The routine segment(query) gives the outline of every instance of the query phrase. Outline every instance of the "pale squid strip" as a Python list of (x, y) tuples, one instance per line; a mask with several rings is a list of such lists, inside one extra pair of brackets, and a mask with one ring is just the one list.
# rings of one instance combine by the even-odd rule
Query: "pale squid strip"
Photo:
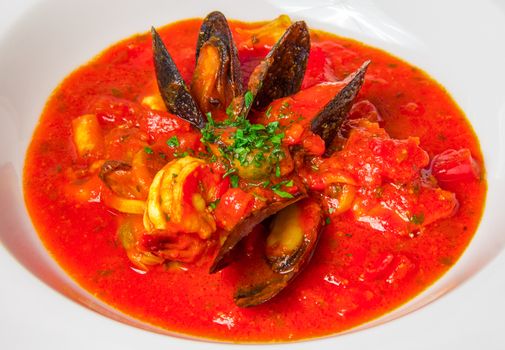
[(130, 214), (143, 214), (145, 210), (145, 202), (141, 200), (132, 199), (128, 199), (117, 196), (113, 194), (109, 194), (111, 195), (104, 196), (103, 200), (105, 204), (109, 207), (114, 209), (120, 212)]
[(348, 184), (343, 184), (341, 187), (341, 191), (338, 196), (338, 203), (335, 207), (331, 206), (334, 210), (332, 214), (339, 215), (350, 209), (354, 201), (356, 193), (356, 187)]
[(149, 108), (153, 110), (162, 111), (166, 111), (166, 107), (161, 96), (162, 95), (156, 94), (152, 95), (146, 96), (142, 99), (141, 103), (143, 106)]
[(324, 178), (325, 182), (326, 185), (338, 183), (341, 184), (346, 184), (355, 186), (358, 184), (357, 183), (352, 177), (347, 174), (343, 172), (336, 172), (332, 173), (328, 173)]
[(78, 155), (83, 158), (90, 157), (99, 158), (103, 155), (104, 145), (104, 140), (102, 131), (97, 118), (94, 114), (86, 114), (72, 120), (73, 139)]
[(183, 191), (184, 183), (187, 177), (201, 165), (205, 162), (202, 160), (190, 157), (186, 157), (176, 161), (175, 163), (169, 163), (165, 168), (165, 173), (161, 180), (160, 187), (161, 209), (169, 215), (171, 220), (178, 223), (182, 221), (182, 211)]
[(144, 226), (147, 230), (151, 230), (153, 228), (160, 230), (165, 230), (167, 226), (167, 222), (165, 214), (162, 212), (160, 203), (161, 201), (159, 188), (165, 172), (164, 168), (156, 174), (150, 187), (149, 193), (147, 201), (147, 205), (146, 210), (144, 214)]

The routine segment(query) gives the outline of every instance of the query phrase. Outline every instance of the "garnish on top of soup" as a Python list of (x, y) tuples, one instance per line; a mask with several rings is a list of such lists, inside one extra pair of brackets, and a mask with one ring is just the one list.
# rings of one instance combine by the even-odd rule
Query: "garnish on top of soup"
[(121, 41), (69, 76), (55, 91), (48, 102), (27, 154), (24, 179), (26, 201), (39, 235), (63, 268), (82, 286), (117, 309), (159, 327), (196, 336), (235, 341), (287, 341), (337, 333), (378, 317), (407, 301), (438, 279), (459, 257), (475, 232), (482, 211), (486, 188), (483, 164), (478, 142), (463, 114), (443, 89), (422, 71), (384, 52), (344, 38), (309, 29), (304, 21), (292, 22), (285, 14), (268, 23), (228, 22), (220, 12), (213, 12), (203, 20), (186, 20)]

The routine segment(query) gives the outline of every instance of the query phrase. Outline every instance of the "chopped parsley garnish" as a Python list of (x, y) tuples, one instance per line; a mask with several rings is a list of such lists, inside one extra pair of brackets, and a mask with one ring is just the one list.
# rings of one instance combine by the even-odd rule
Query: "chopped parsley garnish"
[(235, 168), (231, 168), (229, 169), (224, 173), (222, 177), (224, 178), (237, 171), (236, 170)]
[(180, 146), (179, 140), (178, 140), (177, 136), (172, 136), (171, 138), (166, 141), (167, 145), (172, 148), (174, 148)]
[(247, 91), (244, 96), (244, 103), (247, 110), (251, 105), (253, 101), (254, 97), (251, 91)]
[(281, 175), (280, 166), (277, 162), (275, 172), (276, 177), (280, 177)]
[(239, 181), (239, 177), (236, 175), (230, 175), (230, 181), (232, 188), (237, 188), (238, 186)]
[(208, 122), (201, 131), (202, 136), (201, 141), (208, 144), (217, 144), (222, 157), (229, 160), (232, 168), (237, 166), (244, 167), (253, 166), (256, 168), (261, 168), (267, 165), (266, 169), (271, 169), (270, 166), (274, 166), (277, 177), (280, 177), (280, 168), (279, 163), (285, 156), (282, 146), (282, 141), (284, 134), (281, 130), (279, 122), (272, 122), (266, 125), (260, 124), (254, 124), (242, 116), (235, 118), (230, 114), (228, 119), (222, 122), (217, 122), (213, 120), (212, 115), (208, 112), (207, 117)]
[(284, 198), (294, 198), (294, 196), (288, 192), (280, 190), (281, 189), (272, 189), (274, 193), (278, 195), (279, 197)]
[(329, 225), (331, 223), (331, 219), (328, 217), (326, 217), (325, 222), (326, 225)]
[(189, 155), (189, 154), (186, 150), (185, 152), (179, 153), (174, 153), (174, 157), (179, 158), (183, 158)]
[(266, 111), (265, 114), (266, 117), (269, 118), (271, 117), (272, 106), (270, 105)]
[(288, 180), (285, 180), (271, 186), (271, 190), (280, 197), (283, 198), (294, 198), (292, 194), (288, 192), (284, 191), (280, 189), (282, 186), (287, 187), (293, 187), (294, 183), (292, 179)]
[(145, 148), (144, 146), (144, 149), (145, 153), (149, 154), (153, 154), (153, 152), (152, 148), (146, 146)]
[(220, 201), (220, 199), (218, 199), (214, 201), (209, 203), (209, 207), (213, 209), (216, 209), (217, 205)]
[(424, 221), (424, 213), (420, 212), (422, 213), (412, 215), (411, 219), (410, 217), (410, 222), (416, 225), (421, 225)]

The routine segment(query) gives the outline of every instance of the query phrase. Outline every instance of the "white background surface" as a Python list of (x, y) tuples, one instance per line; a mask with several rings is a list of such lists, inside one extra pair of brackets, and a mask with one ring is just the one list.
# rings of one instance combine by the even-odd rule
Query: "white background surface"
[[(175, 346), (172, 338), (147, 332), (121, 324), (97, 314), (71, 301), (47, 286), (19, 263), (4, 247), (0, 246), (0, 349), (163, 349), (183, 348), (188, 349), (235, 348), (235, 344), (214, 346), (204, 342), (189, 342), (178, 340)], [(505, 349), (505, 254), (503, 251), (481, 271), (457, 288), (430, 305), (385, 325), (323, 341), (289, 344), (286, 349), (326, 348), (339, 349), (390, 349)], [(9, 1), (0, 0), (0, 39), (26, 8), (38, 0)], [(271, 346), (248, 346), (249, 349), (285, 347), (275, 345)], [(500, 5), (505, 19), (504, 1), (499, 0), (494, 3)], [(477, 18), (475, 22), (467, 24), (477, 26), (486, 18)], [(505, 38), (495, 44), (504, 46)], [(505, 228), (494, 228), (501, 231), (505, 234)], [(480, 6), (480, 2), (475, 1), (473, 6)], [(252, 4), (249, 0), (241, 4)], [(499, 80), (504, 81), (505, 76), (501, 76)], [(477, 74), (471, 70), (468, 74)]]

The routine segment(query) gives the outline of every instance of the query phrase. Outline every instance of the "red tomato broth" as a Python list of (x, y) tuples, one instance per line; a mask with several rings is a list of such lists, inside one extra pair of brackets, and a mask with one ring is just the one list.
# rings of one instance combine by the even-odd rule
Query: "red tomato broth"
[[(99, 202), (81, 203), (65, 196), (66, 169), (77, 162), (71, 134), (71, 119), (86, 113), (95, 96), (102, 95), (137, 101), (153, 91), (154, 76), (150, 37), (143, 33), (116, 44), (66, 78), (49, 99), (33, 137), (25, 163), (24, 186), (26, 203), (43, 243), (58, 262), (83, 288), (120, 311), (161, 328), (200, 337), (232, 341), (285, 341), (323, 336), (343, 331), (371, 320), (403, 304), (428, 287), (454, 264), (469, 243), (476, 229), (482, 212), (486, 189), (486, 180), (446, 183), (442, 188), (456, 193), (460, 206), (455, 215), (429, 225), (422, 234), (414, 238), (389, 236), (357, 224), (349, 211), (332, 219), (325, 228), (312, 261), (296, 280), (277, 297), (263, 305), (245, 309), (235, 306), (232, 298), (244, 260), (213, 275), (208, 274), (210, 256), (204, 256), (198, 263), (184, 267), (156, 267), (144, 275), (134, 271), (117, 237), (116, 213)], [(367, 99), (375, 105), (383, 119), (383, 126), (393, 138), (420, 137), (420, 145), (431, 157), (448, 149), (468, 148), (483, 171), (483, 160), (476, 137), (461, 111), (444, 89), (422, 71), (382, 51), (357, 42), (318, 31), (311, 31), (312, 45), (319, 48), (310, 61), (304, 88), (326, 77), (316, 71), (322, 64), (328, 66), (336, 77), (342, 79), (368, 59), (372, 59), (359, 100)], [(190, 81), (195, 62), (195, 45), (201, 20), (186, 20), (166, 26), (159, 30), (185, 80)], [(257, 24), (230, 22), (241, 57), (253, 62), (255, 55), (240, 49), (240, 40), (246, 39), (234, 29), (241, 27), (254, 28)], [(258, 56), (264, 55), (268, 50), (260, 46)], [(253, 234), (244, 245), (255, 244)], [(191, 134), (184, 130), (180, 137)]]

